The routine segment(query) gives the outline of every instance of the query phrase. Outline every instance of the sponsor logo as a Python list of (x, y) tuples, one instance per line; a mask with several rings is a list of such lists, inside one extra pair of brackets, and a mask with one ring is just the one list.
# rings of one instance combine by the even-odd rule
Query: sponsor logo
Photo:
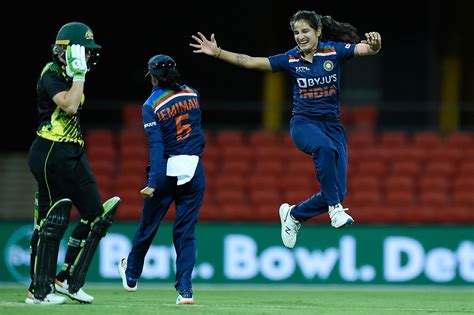
[(151, 126), (156, 126), (156, 122), (154, 121), (149, 123), (144, 124), (144, 128), (153, 127)]
[(334, 74), (326, 76), (313, 78), (297, 78), (297, 83), (300, 88), (306, 88), (325, 84), (329, 84), (337, 81), (337, 75), (335, 74)]
[[(33, 225), (25, 225), (17, 229), (7, 240), (4, 250), (4, 260), (6, 268), (12, 277), (19, 282), (27, 283), (31, 280), (30, 277), (30, 242), (33, 231)], [(58, 268), (64, 259), (66, 244), (63, 240), (59, 249), (58, 262)]]
[(347, 43), (345, 46), (346, 49), (349, 49), (351, 46), (351, 44)]
[[(120, 277), (117, 272), (117, 266), (121, 258), (127, 256), (132, 247), (132, 242), (124, 235), (116, 233), (109, 233), (101, 240), (99, 250), (100, 265), (99, 267), (100, 275), (105, 279), (114, 279)], [(174, 278), (175, 274), (176, 258), (176, 252), (173, 245), (151, 245), (145, 257), (141, 277), (143, 279), (169, 279)], [(215, 273), (215, 266), (210, 262), (201, 262), (195, 264), (192, 274), (192, 279), (199, 279), (208, 280), (214, 277)]]
[(299, 67), (295, 67), (296, 72), (299, 73), (309, 72), (310, 70), (310, 68), (305, 66), (297, 66)]
[(86, 31), (85, 36), (84, 34), (85, 39), (89, 40), (93, 40), (94, 38), (94, 36), (91, 30), (87, 30), (89, 31)]
[(474, 243), (467, 240), (461, 241), (456, 248), (436, 247), (428, 251), (417, 239), (401, 236), (390, 236), (385, 238), (382, 246), (383, 254), (379, 259), (383, 262), (377, 265), (359, 262), (359, 249), (356, 237), (348, 235), (342, 236), (335, 246), (324, 248), (313, 248), (298, 246), (293, 250), (289, 250), (280, 246), (273, 246), (263, 247), (251, 237), (243, 234), (229, 234), (224, 239), (224, 274), (227, 279), (236, 280), (246, 280), (258, 277), (260, 275), (269, 280), (284, 280), (289, 279), (298, 273), (302, 273), (305, 279), (311, 280), (316, 279), (326, 280), (334, 276), (339, 277), (344, 281), (350, 282), (359, 281), (365, 283), (375, 282), (378, 277), (389, 283), (401, 283), (414, 280), (419, 277), (424, 277), (435, 283), (447, 283), (460, 280), (473, 283), (474, 279)]
[(28, 282), (30, 279), (29, 271), (30, 259), (30, 249), (29, 249), (31, 237), (33, 233), (33, 228), (30, 224), (19, 228), (11, 235), (6, 244), (4, 253), (5, 265), (10, 274), (19, 282)]

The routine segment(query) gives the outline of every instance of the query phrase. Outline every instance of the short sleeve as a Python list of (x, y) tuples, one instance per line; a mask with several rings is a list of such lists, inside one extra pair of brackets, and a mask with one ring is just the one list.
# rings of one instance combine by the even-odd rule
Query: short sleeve
[(283, 71), (287, 70), (289, 65), (288, 58), (289, 57), (285, 54), (277, 54), (279, 55), (275, 55), (268, 57), (270, 63), (272, 68), (272, 72), (276, 72)]
[(354, 56), (355, 48), (356, 44), (352, 44), (348, 43), (336, 42), (338, 43), (334, 43), (338, 58), (341, 60), (346, 60), (351, 58)]
[(57, 94), (64, 91), (69, 91), (70, 87), (65, 79), (59, 74), (55, 72), (51, 71), (46, 71), (48, 72), (44, 73), (41, 79), (43, 82), (43, 86), (46, 92), (51, 99)]

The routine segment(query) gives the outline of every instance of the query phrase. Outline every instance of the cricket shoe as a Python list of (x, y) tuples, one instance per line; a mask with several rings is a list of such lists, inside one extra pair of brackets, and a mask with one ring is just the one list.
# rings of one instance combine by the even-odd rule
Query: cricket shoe
[(194, 304), (193, 294), (192, 291), (181, 291), (178, 296), (176, 302), (177, 305), (188, 304)]
[(284, 245), (289, 248), (294, 248), (296, 241), (298, 232), (301, 227), (301, 223), (300, 223), (291, 216), (290, 212), (293, 207), (286, 203), (285, 203), (280, 206), (279, 211), (280, 218), (281, 222), (281, 237)]
[(341, 204), (340, 203), (333, 206), (329, 206), (329, 214), (331, 221), (331, 225), (336, 228), (340, 228), (353, 223), (354, 221), (352, 217), (348, 215), (345, 211), (349, 210), (347, 209), (349, 208), (343, 208)]
[(127, 262), (127, 258), (123, 257), (120, 261), (118, 267), (119, 273), (122, 279), (122, 285), (125, 291), (132, 292), (137, 291), (138, 286), (137, 282), (132, 283), (132, 281), (128, 281), (126, 276)]
[(55, 282), (55, 288), (58, 293), (66, 295), (72, 299), (77, 301), (81, 303), (91, 303), (94, 301), (94, 297), (86, 293), (85, 292), (81, 287), (76, 293), (72, 293), (68, 291), (69, 287), (67, 280), (65, 280), (62, 282), (56, 279)]
[(67, 301), (64, 297), (57, 295), (53, 293), (49, 293), (43, 300), (35, 298), (32, 292), (28, 291), (27, 298), (25, 299), (25, 303), (31, 305), (35, 304), (50, 305), (64, 304)]

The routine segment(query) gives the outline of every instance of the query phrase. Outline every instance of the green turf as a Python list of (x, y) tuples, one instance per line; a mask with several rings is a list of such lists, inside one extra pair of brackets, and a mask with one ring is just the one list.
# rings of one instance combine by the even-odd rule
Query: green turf
[(468, 314), (474, 314), (474, 292), (473, 288), (454, 289), (431, 287), (424, 288), (350, 287), (340, 287), (266, 286), (218, 287), (195, 286), (194, 292), (195, 305), (175, 305), (176, 293), (171, 285), (166, 287), (160, 286), (147, 286), (134, 293), (127, 293), (117, 286), (103, 287), (86, 287), (86, 291), (95, 297), (95, 302), (89, 306), (68, 300), (68, 304), (55, 306), (43, 305), (24, 305), (26, 288), (15, 286), (0, 286), (0, 314), (35, 314), (60, 315), (123, 314), (131, 315), (138, 314), (284, 314), (288, 315), (309, 314), (342, 314), (346, 315), (361, 314)]

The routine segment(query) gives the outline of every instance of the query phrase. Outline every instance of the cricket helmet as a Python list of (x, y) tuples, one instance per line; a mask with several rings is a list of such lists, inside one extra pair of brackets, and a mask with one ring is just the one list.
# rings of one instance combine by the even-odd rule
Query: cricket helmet
[(90, 27), (83, 23), (77, 22), (71, 22), (62, 26), (57, 35), (55, 43), (57, 45), (67, 45), (78, 44), (86, 48), (91, 49), (101, 49), (102, 47), (95, 43), (93, 33)]

